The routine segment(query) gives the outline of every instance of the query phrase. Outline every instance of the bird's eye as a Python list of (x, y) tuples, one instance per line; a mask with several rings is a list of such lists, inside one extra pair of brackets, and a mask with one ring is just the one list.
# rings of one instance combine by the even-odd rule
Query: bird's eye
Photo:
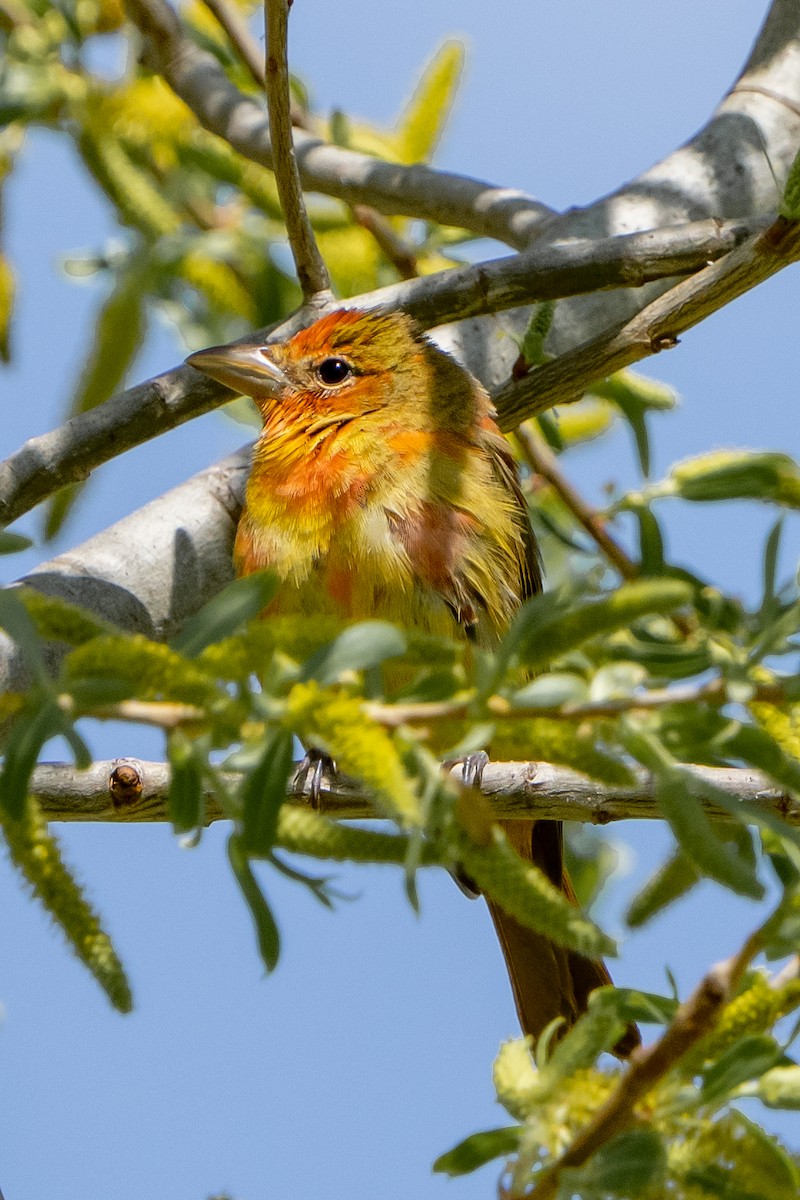
[(348, 362), (338, 357), (331, 357), (321, 361), (316, 370), (317, 376), (323, 384), (330, 386), (338, 385), (348, 378), (352, 373), (352, 368)]

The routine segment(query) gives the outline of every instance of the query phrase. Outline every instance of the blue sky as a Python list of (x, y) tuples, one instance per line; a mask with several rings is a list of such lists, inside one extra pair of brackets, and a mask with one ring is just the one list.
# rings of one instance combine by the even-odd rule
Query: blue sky
[[(116, 1016), (6, 869), (0, 873), (0, 998), (5, 1012), (0, 1028), (0, 1184), (7, 1200), (164, 1197), (199, 1200), (223, 1189), (239, 1200), (281, 1195), (429, 1200), (492, 1194), (494, 1167), (459, 1183), (430, 1175), (431, 1160), (463, 1135), (507, 1120), (492, 1102), (491, 1064), (500, 1040), (517, 1033), (509, 990), (486, 912), (465, 900), (446, 877), (423, 879), (421, 918), (409, 912), (398, 875), (377, 869), (342, 871), (339, 885), (355, 898), (332, 915), (280, 879), (267, 880), (285, 940), (278, 973), (264, 980), (248, 920), (226, 869), (223, 829), (211, 829), (194, 852), (181, 849), (166, 828), (61, 828), (68, 858), (103, 912), (132, 978), (138, 1007), (130, 1018)], [(297, 0), (292, 14), (293, 69), (308, 81), (317, 104), (388, 122), (406, 99), (421, 64), (445, 36), (463, 35), (469, 51), (462, 90), (439, 164), (530, 191), (557, 208), (588, 202), (650, 164), (694, 132), (735, 77), (767, 7), (752, 0), (663, 6), (648, 0), (512, 4), (429, 0), (409, 19), (387, 6), (379, 23), (365, 0)], [(51, 133), (33, 135), (7, 197), (8, 249), (22, 277), (13, 366), (0, 374), (0, 453), (56, 424), (86, 346), (99, 289), (62, 278), (58, 257), (102, 242), (113, 230), (109, 213), (87, 185), (73, 156)], [(656, 474), (676, 459), (720, 444), (773, 448), (800, 455), (796, 271), (790, 270), (711, 319), (648, 368), (679, 391), (681, 408), (653, 421)], [(101, 469), (58, 549), (76, 543), (242, 443), (242, 429), (213, 414)], [(755, 923), (757, 909), (709, 885), (625, 943), (616, 981), (662, 990), (666, 962), (686, 990), (712, 961), (733, 951), (742, 922)], [(773, 514), (739, 505), (675, 506), (664, 508), (672, 557), (749, 599), (759, 594), (761, 545)], [(631, 846), (626, 874), (611, 890), (603, 912), (611, 928), (668, 841), (653, 822), (613, 830)], [(636, 477), (628, 437), (622, 429), (597, 450), (570, 457), (569, 472), (591, 496), (608, 480), (631, 484)], [(91, 732), (96, 756), (162, 756), (158, 739), (141, 731), (106, 728)], [(184, 354), (171, 332), (157, 325), (133, 373), (132, 382), (174, 365)], [(796, 568), (797, 519), (788, 520), (783, 570)], [(52, 551), (21, 556), (22, 570)], [(35, 513), (19, 527), (39, 535)]]

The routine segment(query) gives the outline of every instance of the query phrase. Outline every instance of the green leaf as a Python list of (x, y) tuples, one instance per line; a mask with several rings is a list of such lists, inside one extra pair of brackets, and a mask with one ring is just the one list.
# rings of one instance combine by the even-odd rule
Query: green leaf
[(63, 731), (64, 717), (53, 700), (32, 693), (27, 699), (25, 706), (17, 715), (5, 748), (5, 759), (0, 776), (0, 804), (10, 819), (21, 819), (24, 813), (30, 778), (42, 747), (47, 740)]
[(736, 450), (724, 451), (718, 450), (687, 460), (674, 466), (669, 477), (671, 493), (686, 500), (702, 502), (741, 499), (749, 499), (780, 504), (790, 508), (800, 508), (800, 469), (789, 456), (777, 452)]
[(400, 656), (406, 652), (407, 644), (405, 637), (397, 627), (385, 621), (373, 620), (364, 622), (344, 630), (334, 641), (317, 652), (305, 663), (301, 676), (303, 680), (315, 679), (325, 686), (335, 682), (344, 671), (363, 670), (378, 666), (387, 659)]
[(228, 855), (235, 877), (250, 911), (255, 925), (260, 954), (267, 972), (272, 972), (277, 965), (280, 951), (280, 941), (278, 929), (271, 911), (254, 876), (241, 836), (235, 832), (228, 840)]
[(446, 1174), (452, 1177), (465, 1175), (478, 1169), (496, 1158), (507, 1157), (517, 1151), (523, 1130), (522, 1126), (510, 1126), (474, 1134), (464, 1140), (435, 1160), (432, 1171)]
[(589, 690), (586, 682), (581, 676), (565, 672), (552, 672), (535, 679), (514, 693), (510, 698), (510, 702), (513, 707), (518, 707), (551, 709), (570, 704), (578, 704), (586, 702)]
[(704, 1073), (700, 1096), (701, 1103), (715, 1106), (725, 1102), (740, 1085), (752, 1079), (757, 1079), (776, 1065), (782, 1056), (782, 1051), (774, 1038), (766, 1034), (753, 1034), (741, 1038), (732, 1046)]
[(410, 100), (398, 119), (396, 127), (398, 151), (402, 161), (408, 163), (428, 161), (435, 149), (450, 113), (459, 84), (464, 58), (464, 48), (461, 42), (451, 40), (444, 42), (426, 66)]
[[(94, 338), (68, 408), (68, 417), (96, 408), (118, 390), (143, 341), (147, 326), (146, 285), (150, 266), (146, 255), (139, 253), (131, 256), (125, 268), (119, 272), (112, 291), (101, 307), (94, 325)], [(48, 501), (45, 514), (44, 538), (49, 540), (57, 534), (85, 484), (80, 482), (61, 489)]]
[(192, 743), (181, 734), (174, 734), (169, 740), (168, 753), (171, 769), (167, 806), (169, 817), (176, 834), (186, 833), (196, 830), (204, 824), (205, 807), (204, 802), (202, 765)]
[(633, 514), (639, 526), (640, 568), (642, 576), (661, 575), (664, 570), (664, 554), (663, 541), (659, 524), (657, 518), (649, 508), (643, 507), (638, 507), (633, 510)]
[(637, 1129), (620, 1134), (596, 1152), (583, 1169), (564, 1171), (560, 1196), (580, 1195), (581, 1200), (603, 1200), (607, 1197), (626, 1197), (635, 1196), (654, 1183), (665, 1173), (667, 1164), (666, 1152), (660, 1135), (654, 1130)]
[(288, 731), (274, 730), (269, 734), (260, 759), (245, 778), (242, 787), (242, 842), (247, 853), (254, 856), (266, 856), (272, 849), (275, 842), (279, 810), (286, 798), (287, 784), (293, 768), (292, 737)]
[(673, 1018), (679, 1007), (679, 1001), (673, 996), (664, 996), (654, 993), (644, 992), (634, 989), (608, 986), (597, 990), (593, 993), (590, 1006), (595, 1005), (614, 1014), (620, 1021), (626, 1024), (638, 1022), (660, 1024), (668, 1024)]
[(763, 569), (763, 594), (761, 608), (761, 615), (771, 613), (774, 607), (776, 598), (776, 588), (777, 566), (783, 527), (784, 517), (780, 516), (773, 525), (765, 543)]
[(626, 919), (630, 928), (637, 928), (644, 924), (660, 911), (694, 887), (701, 877), (697, 868), (685, 855), (679, 852), (673, 856), (658, 869), (634, 898), (629, 908)]
[(276, 593), (279, 582), (278, 576), (272, 571), (260, 571), (232, 582), (190, 619), (179, 634), (171, 642), (171, 648), (187, 657), (194, 658), (210, 644), (230, 635), (249, 620), (259, 615), (268, 605)]
[(627, 719), (620, 723), (620, 732), (625, 746), (655, 777), (655, 792), (658, 805), (669, 822), (678, 843), (686, 858), (711, 878), (739, 893), (759, 900), (763, 895), (763, 889), (756, 876), (752, 853), (744, 855), (736, 844), (717, 835), (700, 802), (702, 797), (718, 802), (729, 812), (733, 809), (729, 796), (676, 763), (666, 748), (653, 734), (646, 731), (633, 721)]
[(0, 530), (0, 555), (16, 553), (30, 548), (33, 544), (31, 539), (19, 534), (5, 530)]
[(14, 641), (30, 674), (41, 684), (48, 686), (49, 678), (42, 654), (41, 644), (34, 625), (21, 599), (14, 588), (0, 588), (0, 625)]
[(583, 602), (561, 616), (542, 622), (540, 609), (535, 600), (527, 603), (514, 621), (501, 647), (501, 657), (515, 656), (521, 664), (532, 670), (540, 668), (582, 645), (589, 638), (629, 626), (634, 621), (649, 614), (668, 613), (691, 603), (694, 589), (681, 580), (662, 578), (625, 584), (613, 593), (597, 601)]
[(785, 752), (776, 740), (762, 727), (742, 724), (734, 727), (723, 742), (726, 754), (740, 758), (768, 774), (780, 785), (795, 793), (800, 793), (800, 762)]
[(781, 1109), (800, 1110), (800, 1066), (796, 1065), (774, 1067), (766, 1072), (759, 1081), (756, 1095), (767, 1107)]

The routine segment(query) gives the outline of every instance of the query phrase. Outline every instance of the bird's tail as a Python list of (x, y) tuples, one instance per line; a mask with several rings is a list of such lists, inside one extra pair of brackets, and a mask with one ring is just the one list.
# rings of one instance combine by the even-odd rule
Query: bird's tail
[[(568, 1029), (586, 1009), (589, 996), (594, 989), (612, 983), (603, 960), (590, 959), (551, 941), (545, 936), (522, 925), (490, 900), (489, 908), (503, 952), (523, 1033), (537, 1037), (554, 1018), (563, 1017)], [(563, 834), (561, 822), (500, 821), (509, 841), (521, 857), (534, 863), (574, 904), (577, 900), (563, 862)], [(632, 1024), (614, 1048), (614, 1053), (626, 1058), (640, 1042), (639, 1030)]]

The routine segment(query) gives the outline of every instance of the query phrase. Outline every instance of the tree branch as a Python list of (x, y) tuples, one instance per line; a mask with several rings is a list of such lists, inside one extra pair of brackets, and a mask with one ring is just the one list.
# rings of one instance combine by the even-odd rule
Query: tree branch
[[(640, 770), (635, 786), (601, 784), (571, 770), (544, 763), (488, 763), (480, 785), (491, 806), (493, 816), (499, 819), (525, 818), (571, 820), (602, 824), (625, 819), (661, 819), (649, 776)], [(110, 762), (96, 762), (84, 772), (66, 764), (42, 764), (35, 769), (30, 789), (49, 821), (167, 821), (168, 764), (121, 758)], [(793, 824), (800, 824), (800, 803), (773, 784), (768, 777), (754, 770), (695, 766), (688, 768), (700, 779), (724, 790), (730, 797), (768, 813), (777, 814)], [(338, 818), (374, 818), (380, 815), (357, 785), (339, 778), (322, 782), (320, 810)], [(206, 793), (206, 819), (209, 823), (224, 817), (211, 792)], [(116, 771), (121, 765), (125, 767), (127, 798), (120, 803)], [(717, 806), (704, 802), (707, 813), (717, 819), (730, 821), (730, 815)], [(307, 798), (307, 791), (293, 796), (301, 803)], [(455, 767), (454, 778), (460, 778), (460, 767)]]
[(630, 581), (638, 578), (640, 572), (638, 564), (633, 561), (607, 530), (605, 521), (574, 487), (562, 472), (556, 456), (541, 438), (537, 437), (527, 423), (523, 423), (516, 429), (516, 435), (521, 445), (524, 457), (534, 472), (549, 483), (567, 508), (593, 539), (624, 580)]
[(502, 429), (511, 430), (521, 422), (555, 405), (575, 401), (583, 395), (594, 381), (677, 344), (681, 334), (736, 298), (800, 258), (800, 223), (780, 216), (764, 232), (756, 235), (721, 261), (714, 263), (665, 292), (609, 337), (605, 333), (573, 351), (536, 368), (520, 380), (508, 383), (494, 396)]
[(328, 271), (320, 253), (309, 221), (295, 157), (290, 110), (290, 88), (287, 55), (289, 0), (265, 0), (267, 39), (266, 86), (274, 169), (280, 202), (301, 290), (305, 301), (323, 307), (333, 299)]
[[(564, 1171), (581, 1166), (603, 1146), (624, 1131), (639, 1123), (635, 1107), (698, 1041), (712, 1031), (724, 1007), (734, 995), (744, 972), (763, 947), (766, 928), (771, 918), (752, 933), (738, 952), (730, 958), (712, 967), (686, 1002), (682, 1004), (660, 1039), (648, 1047), (634, 1049), (628, 1067), (614, 1090), (593, 1117), (558, 1160), (534, 1177), (533, 1187), (523, 1193), (527, 1200), (555, 1200)], [(520, 1193), (508, 1191), (502, 1193), (505, 1200), (514, 1200)]]
[[(640, 284), (649, 279), (694, 271), (740, 244), (753, 231), (753, 222), (740, 219), (726, 222), (709, 221), (607, 239), (536, 246), (522, 254), (402, 282), (359, 297), (357, 303), (364, 307), (402, 308), (426, 328), (458, 319), (566, 295)], [(189, 367), (181, 366), (114, 396), (100, 406), (76, 416), (56, 430), (32, 438), (0, 465), (0, 525), (8, 525), (66, 484), (84, 479), (94, 468), (134, 446), (230, 401), (232, 393)], [(277, 327), (260, 330), (243, 340), (256, 343), (284, 339), (301, 327), (304, 317), (297, 314)]]
[[(495, 238), (519, 248), (527, 244), (533, 232), (553, 211), (521, 191), (498, 187), (460, 175), (439, 172), (422, 165), (406, 166), (388, 163), (354, 151), (330, 145), (298, 129), (294, 141), (303, 188), (334, 196), (351, 204), (364, 203), (390, 215), (403, 215), (466, 228), (480, 235)], [(246, 158), (273, 169), (274, 163), (268, 123), (258, 102), (237, 91), (213, 56), (197, 47), (187, 36), (176, 14), (164, 0), (126, 0), (127, 13), (145, 37), (150, 61), (207, 130), (221, 137)]]

